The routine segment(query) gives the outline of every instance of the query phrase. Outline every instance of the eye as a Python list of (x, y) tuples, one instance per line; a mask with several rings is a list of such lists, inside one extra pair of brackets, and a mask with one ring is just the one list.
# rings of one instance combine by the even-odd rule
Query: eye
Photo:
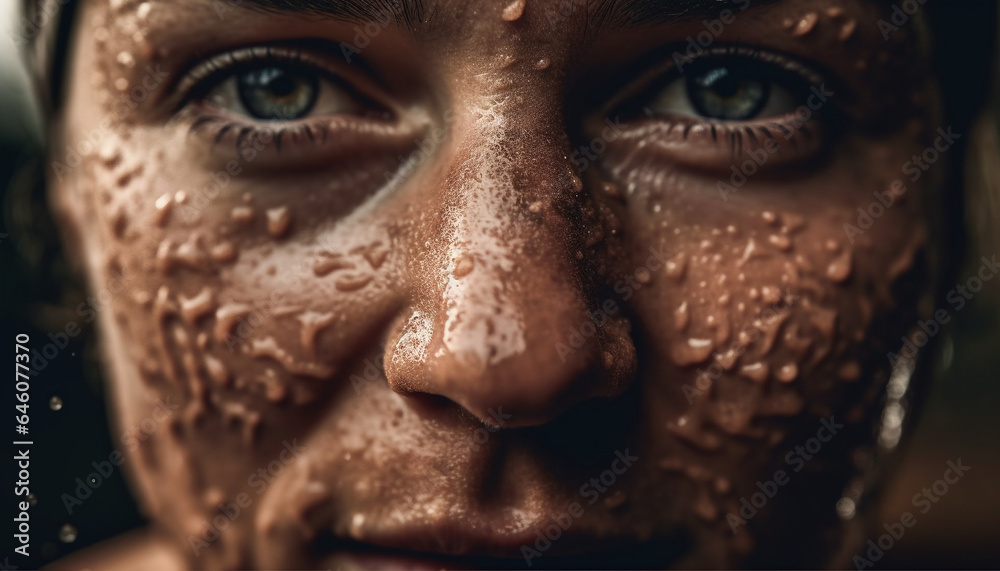
[(647, 106), (647, 114), (662, 116), (680, 116), (695, 117), (725, 121), (747, 121), (758, 118), (781, 116), (794, 111), (801, 102), (794, 94), (800, 88), (803, 81), (782, 73), (768, 65), (752, 61), (729, 60), (697, 62), (687, 67), (682, 75), (675, 76), (654, 93)]
[(318, 70), (296, 65), (269, 64), (238, 71), (226, 77), (206, 95), (205, 100), (227, 111), (265, 121), (290, 121), (309, 116), (360, 112), (362, 104), (350, 90), (327, 78)]

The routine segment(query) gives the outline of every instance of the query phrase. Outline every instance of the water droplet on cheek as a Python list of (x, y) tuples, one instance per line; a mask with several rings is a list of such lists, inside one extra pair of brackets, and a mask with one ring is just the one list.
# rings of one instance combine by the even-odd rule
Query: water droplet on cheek
[(691, 338), (683, 342), (678, 343), (672, 346), (671, 351), (672, 360), (679, 366), (686, 366), (700, 363), (706, 361), (710, 356), (714, 348), (713, 343), (711, 339), (705, 339)]
[(270, 209), (266, 211), (268, 233), (273, 237), (280, 238), (286, 235), (290, 227), (291, 221), (291, 216), (288, 207), (280, 207), (278, 208)]
[(833, 260), (827, 267), (826, 276), (832, 281), (836, 283), (841, 283), (847, 280), (850, 276), (852, 272), (852, 258), (850, 250), (845, 250), (842, 254)]
[(238, 206), (233, 208), (230, 215), (232, 220), (235, 222), (243, 224), (251, 222), (254, 217), (254, 209), (248, 206)]
[(678, 254), (677, 256), (665, 263), (664, 272), (668, 278), (675, 280), (680, 280), (683, 276), (685, 272), (687, 260), (685, 254)]
[(790, 382), (796, 379), (798, 375), (798, 367), (793, 362), (780, 367), (774, 376), (781, 382)]
[(740, 369), (740, 374), (756, 382), (763, 383), (767, 378), (769, 374), (769, 368), (767, 364), (758, 362), (758, 363), (749, 364), (744, 366)]

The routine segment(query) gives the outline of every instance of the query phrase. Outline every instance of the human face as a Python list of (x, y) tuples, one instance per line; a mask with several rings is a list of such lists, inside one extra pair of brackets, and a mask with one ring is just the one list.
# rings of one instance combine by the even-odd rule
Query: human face
[[(313, 2), (313, 12), (294, 9), (305, 2), (252, 0), (84, 1), (72, 53), (70, 89), (59, 141), (53, 199), (96, 290), (117, 279), (129, 285), (99, 313), (118, 425), (133, 426), (167, 399), (182, 406), (127, 455), (138, 498), (194, 567), (359, 567), (400, 563), (404, 556), (458, 567), (821, 565), (847, 544), (852, 521), (840, 497), (857, 498), (857, 481), (876, 446), (871, 436), (890, 369), (887, 352), (898, 352), (933, 284), (934, 203), (943, 187), (948, 138), (923, 48), (921, 12), (884, 38), (878, 24), (890, 9), (867, 0), (733, 2), (721, 13), (717, 2), (634, 2), (430, 0), (420, 5)], [(917, 158), (936, 145), (938, 162)]]

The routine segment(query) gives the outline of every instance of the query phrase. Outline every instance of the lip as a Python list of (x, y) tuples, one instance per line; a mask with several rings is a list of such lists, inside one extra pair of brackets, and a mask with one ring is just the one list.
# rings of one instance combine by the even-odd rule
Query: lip
[(537, 526), (521, 532), (504, 534), (496, 528), (476, 527), (451, 521), (433, 526), (414, 526), (364, 534), (364, 542), (328, 534), (317, 538), (314, 545), (320, 553), (325, 553), (324, 564), (331, 568), (354, 569), (410, 569), (414, 570), (447, 569), (580, 569), (589, 568), (648, 569), (669, 567), (688, 551), (689, 544), (680, 533), (658, 540), (642, 540), (636, 536), (617, 532), (590, 533), (585, 530), (574, 531), (572, 525), (552, 541), (547, 540), (544, 530), (547, 526)]

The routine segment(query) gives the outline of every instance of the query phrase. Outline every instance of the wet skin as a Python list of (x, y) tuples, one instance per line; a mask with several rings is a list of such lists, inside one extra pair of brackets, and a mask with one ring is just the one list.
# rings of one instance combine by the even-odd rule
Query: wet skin
[[(704, 58), (675, 59), (718, 13), (640, 22), (578, 2), (431, 2), (414, 22), (366, 22), (201, 1), (84, 1), (72, 50), (70, 92), (54, 149), (80, 149), (81, 164), (53, 177), (52, 201), (95, 292), (120, 279), (127, 287), (99, 312), (118, 429), (137, 425), (167, 398), (182, 405), (126, 458), (136, 496), (184, 565), (196, 568), (325, 568), (396, 564), (401, 553), (467, 566), (655, 566), (822, 565), (853, 545), (865, 514), (842, 522), (834, 507), (868, 459), (890, 363), (932, 287), (934, 218), (947, 158), (930, 168), (861, 235), (843, 228), (903, 176), (904, 164), (934, 142), (943, 119), (921, 47), (919, 19), (884, 41), (876, 23), (886, 13), (880, 4), (860, 0), (776, 2), (743, 10), (739, 1)], [(765, 109), (750, 118), (730, 120), (692, 114), (681, 84), (720, 61), (775, 79)], [(246, 70), (283, 67), (317, 75), (315, 106), (303, 118), (253, 119), (230, 79)], [(727, 518), (780, 469), (790, 480), (748, 521)], [(817, 434), (827, 440), (817, 454), (787, 456)], [(538, 537), (568, 515), (572, 523), (549, 545)], [(743, 184), (732, 174), (749, 160), (756, 165)], [(273, 90), (296, 105), (299, 85)], [(810, 101), (817, 105), (807, 118), (794, 112)]]

